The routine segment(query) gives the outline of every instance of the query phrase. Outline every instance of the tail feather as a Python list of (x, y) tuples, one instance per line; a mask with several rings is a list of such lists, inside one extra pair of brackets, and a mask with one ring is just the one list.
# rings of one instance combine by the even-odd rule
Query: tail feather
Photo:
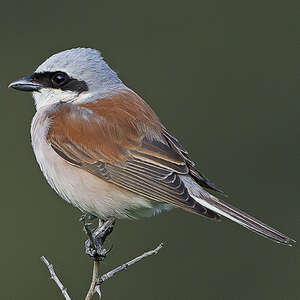
[(258, 234), (270, 239), (278, 243), (284, 244), (290, 246), (292, 246), (297, 242), (286, 235), (271, 227), (265, 224), (257, 219), (238, 209), (211, 195), (210, 195), (209, 199), (203, 199), (193, 196), (194, 199), (200, 204), (205, 207), (222, 216), (226, 217), (231, 220)]

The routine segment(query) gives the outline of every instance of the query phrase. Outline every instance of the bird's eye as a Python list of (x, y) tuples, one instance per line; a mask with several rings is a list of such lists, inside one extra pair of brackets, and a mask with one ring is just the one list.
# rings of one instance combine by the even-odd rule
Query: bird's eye
[(61, 86), (66, 83), (68, 79), (68, 75), (62, 72), (58, 72), (53, 75), (52, 79), (51, 79), (54, 86)]

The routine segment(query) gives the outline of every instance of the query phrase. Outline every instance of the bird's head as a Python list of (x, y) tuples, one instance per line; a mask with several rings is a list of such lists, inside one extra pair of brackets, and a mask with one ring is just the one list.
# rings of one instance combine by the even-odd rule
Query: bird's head
[(17, 90), (33, 92), (33, 95), (37, 109), (43, 106), (53, 104), (59, 102), (74, 102), (78, 103), (91, 101), (118, 91), (122, 89), (126, 88), (115, 72), (109, 67), (102, 57), (98, 50), (87, 48), (74, 48), (74, 49), (63, 51), (52, 56), (42, 63), (32, 75), (14, 81), (8, 86)]

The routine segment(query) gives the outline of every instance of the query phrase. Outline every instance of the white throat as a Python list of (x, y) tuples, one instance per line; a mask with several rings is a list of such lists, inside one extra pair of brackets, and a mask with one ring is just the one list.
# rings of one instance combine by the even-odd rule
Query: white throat
[(55, 89), (45, 88), (38, 92), (33, 92), (33, 96), (35, 103), (36, 111), (43, 107), (48, 106), (60, 102), (65, 102), (77, 104), (90, 102), (98, 99), (107, 97), (113, 94), (121, 92), (125, 90), (129, 90), (129, 88), (125, 86), (122, 82), (121, 84), (111, 85), (100, 88), (95, 91), (91, 91), (83, 92), (79, 94), (77, 92), (69, 91), (63, 91), (59, 89)]

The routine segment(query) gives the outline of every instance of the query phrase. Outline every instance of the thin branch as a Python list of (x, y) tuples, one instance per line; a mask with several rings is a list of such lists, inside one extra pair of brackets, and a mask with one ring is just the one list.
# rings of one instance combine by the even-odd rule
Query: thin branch
[(109, 279), (115, 275), (119, 272), (125, 270), (132, 265), (145, 258), (149, 256), (156, 255), (163, 246), (163, 243), (161, 243), (158, 247), (153, 250), (146, 252), (143, 254), (137, 257), (122, 265), (117, 267), (109, 272), (101, 276), (98, 282), (98, 285), (101, 285), (105, 280)]
[(92, 279), (89, 290), (86, 296), (85, 300), (91, 300), (96, 293), (99, 295), (99, 299), (101, 299), (101, 291), (100, 286), (98, 283), (100, 276), (100, 261), (102, 261), (110, 251), (104, 248), (104, 243), (107, 237), (107, 236), (111, 234), (115, 223), (115, 219), (111, 218), (106, 221), (105, 222), (99, 219), (99, 223), (97, 228), (93, 229), (89, 228), (92, 224), (86, 222), (87, 217), (83, 217), (81, 218), (84, 223), (84, 229), (89, 239), (85, 242), (86, 253), (93, 258), (93, 272)]
[(49, 262), (44, 255), (43, 257), (42, 255), (41, 259), (43, 263), (44, 262), (48, 269), (50, 273), (50, 277), (57, 285), (61, 291), (63, 295), (66, 300), (71, 300), (71, 297), (68, 295), (67, 290), (63, 285), (62, 283), (57, 276), (54, 270), (54, 269), (53, 265), (49, 263)]
[[(111, 234), (115, 223), (115, 220), (111, 218), (105, 221), (99, 220), (98, 228), (91, 228), (92, 223), (88, 223), (87, 221), (92, 219), (86, 214), (79, 219), (84, 223), (84, 228), (87, 235), (89, 239), (85, 243), (85, 248), (86, 254), (93, 259), (93, 270), (91, 283), (87, 294), (84, 300), (91, 300), (95, 294), (98, 294), (100, 300), (101, 298), (101, 289), (102, 283), (106, 280), (111, 278), (119, 272), (125, 270), (129, 267), (143, 259), (149, 256), (155, 255), (160, 251), (163, 246), (163, 242), (159, 245), (153, 250), (146, 252), (139, 256), (131, 260), (126, 263), (119, 266), (107, 273), (101, 276), (100, 273), (100, 262), (104, 260), (111, 249), (106, 250), (104, 247), (104, 243), (107, 237), (107, 236)], [(54, 270), (53, 265), (49, 263), (47, 259), (43, 255), (41, 259), (46, 265), (50, 273), (51, 277), (55, 282), (61, 291), (63, 296), (67, 300), (71, 300), (71, 299), (62, 283), (57, 276)]]
[(97, 292), (99, 296), (99, 299), (101, 299), (101, 292), (99, 284), (98, 286), (97, 284), (99, 280), (99, 260), (94, 260), (93, 268), (93, 272), (91, 284), (89, 290), (85, 299), (86, 300), (90, 300), (94, 297), (92, 296)]

